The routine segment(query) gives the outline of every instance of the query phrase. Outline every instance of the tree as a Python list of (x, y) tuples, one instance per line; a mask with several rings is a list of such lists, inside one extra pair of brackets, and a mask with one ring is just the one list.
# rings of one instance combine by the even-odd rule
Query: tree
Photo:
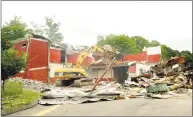
[(47, 38), (52, 42), (55, 43), (60, 44), (60, 43), (63, 39), (64, 38), (62, 34), (62, 33), (59, 32), (60, 24), (60, 23), (55, 22), (53, 18), (54, 17), (45, 17), (45, 24), (43, 25), (38, 25), (33, 22), (31, 23), (32, 27), (32, 29), (29, 29), (29, 32), (35, 35), (39, 35), (43, 36)]
[(22, 70), (25, 66), (27, 55), (25, 54), (19, 54), (18, 51), (14, 50), (16, 49), (11, 48), (7, 50), (4, 50), (1, 54), (2, 59), (1, 68), (2, 69), (6, 71), (9, 77), (10, 76), (15, 75), (17, 73)]
[(20, 71), (25, 67), (27, 55), (25, 54), (18, 55), (18, 52), (12, 48), (11, 48), (7, 50), (4, 50), (1, 54), (2, 61), (1, 63), (1, 67), (2, 77), (1, 77), (3, 81), (3, 86), (4, 88), (4, 84), (7, 79), (9, 79), (10, 76), (14, 75)]
[[(1, 38), (1, 52), (8, 49), (12, 47), (14, 45), (10, 42), (12, 41), (8, 41), (10, 40), (4, 38), (2, 33)], [(2, 32), (3, 32), (3, 31), (2, 30)]]
[(99, 40), (98, 39), (97, 45), (103, 46), (106, 45), (110, 45), (115, 48), (119, 51), (125, 54), (137, 53), (140, 52), (140, 49), (138, 49), (134, 40), (126, 35), (115, 35), (111, 34), (107, 36), (106, 37)]
[(161, 45), (162, 54), (161, 52), (162, 56), (162, 59), (167, 60), (171, 58), (172, 57), (176, 56), (172, 49), (171, 48), (166, 46), (167, 45)]
[(185, 58), (186, 64), (189, 65), (187, 64), (193, 65), (193, 54), (189, 51), (185, 50), (187, 51), (181, 51), (180, 56), (184, 56)]
[(149, 41), (144, 38), (140, 36), (135, 36), (131, 37), (135, 42), (138, 49), (141, 51), (145, 48), (143, 47), (148, 47), (149, 45)]
[(105, 39), (104, 38), (104, 37), (100, 35), (98, 35), (97, 38), (97, 42)]
[(154, 40), (153, 40), (149, 43), (149, 47), (160, 46), (161, 45), (158, 41)]
[(2, 77), (1, 77), (3, 81), (3, 88), (4, 86), (5, 80), (6, 80), (11, 76), (17, 73), (23, 69), (25, 67), (27, 55), (25, 54), (20, 54), (13, 48), (12, 47), (13, 45), (11, 41), (20, 38), (25, 37), (26, 31), (24, 23), (21, 23), (18, 17), (14, 17), (14, 20), (12, 20), (8, 23), (2, 27), (1, 32), (2, 33), (1, 38), (1, 45), (2, 43), (1, 50), (1, 67)]
[(51, 41), (55, 43), (58, 43), (62, 41), (63, 40), (63, 36), (59, 31), (60, 23), (56, 23), (53, 19), (54, 18), (47, 17), (45, 18), (46, 22), (45, 25), (45, 29), (44, 29), (46, 37)]
[(4, 35), (5, 37), (6, 35), (6, 39), (11, 40), (15, 40), (20, 38), (24, 38), (25, 36), (28, 32), (27, 28), (26, 30), (27, 26), (27, 25), (21, 21), (21, 17), (19, 17), (15, 16), (10, 22), (5, 23), (5, 24), (1, 30), (2, 32), (1, 31), (2, 36), (0, 36), (5, 38)]
[(29, 32), (33, 34), (38, 35), (44, 36), (45, 33), (44, 30), (45, 27), (41, 25), (38, 25), (33, 22), (31, 24), (33, 28), (34, 29), (29, 29)]

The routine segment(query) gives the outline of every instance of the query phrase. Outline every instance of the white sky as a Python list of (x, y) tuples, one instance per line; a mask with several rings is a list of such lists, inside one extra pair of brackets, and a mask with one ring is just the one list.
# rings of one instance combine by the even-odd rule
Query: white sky
[(56, 21), (61, 23), (61, 31), (64, 37), (64, 42), (65, 42), (77, 45), (92, 45), (96, 43), (96, 39), (97, 35), (102, 35), (104, 36), (112, 33), (115, 34), (126, 34), (130, 36), (140, 35), (149, 40), (156, 40), (174, 49), (181, 50), (188, 50), (192, 51), (192, 1), (171, 1), (173, 2), (165, 1), (124, 1), (15, 1), (2, 1), (2, 18), (3, 22), (8, 21), (13, 18), (14, 15), (21, 16), (23, 21), (27, 23), (34, 22), (37, 24), (44, 24), (44, 16), (55, 16)]

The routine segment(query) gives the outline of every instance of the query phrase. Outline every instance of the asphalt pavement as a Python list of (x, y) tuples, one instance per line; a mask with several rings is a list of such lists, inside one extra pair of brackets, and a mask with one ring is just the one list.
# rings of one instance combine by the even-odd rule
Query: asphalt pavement
[(192, 97), (187, 97), (189, 98), (181, 99), (149, 99), (139, 98), (127, 100), (118, 100), (102, 102), (89, 103), (81, 104), (74, 104), (58, 105), (46, 106), (38, 105), (32, 108), (9, 115), (10, 116), (192, 116)]

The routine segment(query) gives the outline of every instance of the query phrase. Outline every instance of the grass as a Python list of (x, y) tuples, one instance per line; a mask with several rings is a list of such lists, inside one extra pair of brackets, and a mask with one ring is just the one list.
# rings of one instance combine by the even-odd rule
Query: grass
[(40, 95), (40, 93), (30, 90), (23, 89), (23, 84), (19, 82), (6, 81), (4, 91), (1, 87), (2, 100), (2, 104), (3, 110), (7, 112), (14, 109), (22, 107), (25, 105), (27, 105), (38, 99)]

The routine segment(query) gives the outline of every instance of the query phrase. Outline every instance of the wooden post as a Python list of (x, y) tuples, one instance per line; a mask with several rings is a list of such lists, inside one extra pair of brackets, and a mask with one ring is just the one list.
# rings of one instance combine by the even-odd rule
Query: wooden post
[(112, 61), (110, 63), (106, 68), (101, 77), (97, 80), (96, 84), (94, 84), (93, 89), (92, 87), (91, 92), (95, 89), (98, 84), (105, 74), (115, 60), (116, 58), (115, 56)]
[(98, 73), (100, 69), (101, 68), (97, 68), (97, 78), (95, 79), (98, 79)]

